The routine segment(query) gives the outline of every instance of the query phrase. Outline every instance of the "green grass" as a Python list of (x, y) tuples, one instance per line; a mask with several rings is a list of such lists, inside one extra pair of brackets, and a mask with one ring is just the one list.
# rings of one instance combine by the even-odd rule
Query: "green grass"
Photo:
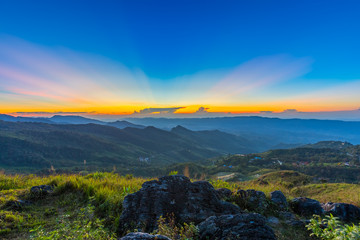
[[(89, 174), (40, 176), (32, 175), (6, 175), (0, 172), (0, 239), (59, 239), (61, 235), (75, 236), (72, 239), (110, 239), (116, 235), (118, 221), (122, 211), (122, 203), (125, 196), (139, 190), (143, 182), (151, 179), (134, 177), (130, 175), (122, 176), (112, 173), (97, 172)], [(216, 188), (228, 188), (235, 192), (239, 189), (254, 189), (265, 192), (268, 197), (273, 190), (281, 190), (289, 200), (295, 197), (302, 196), (309, 197), (324, 202), (328, 201), (349, 203), (360, 206), (360, 185), (356, 184), (333, 183), (315, 184), (307, 184), (308, 176), (289, 171), (269, 172), (258, 179), (244, 182), (229, 182), (211, 179), (208, 181)], [(300, 240), (310, 239), (309, 234), (305, 229), (291, 228), (283, 222), (273, 228), (279, 240), (291, 239)], [(44, 184), (55, 186), (54, 194), (38, 199), (31, 199), (30, 192), (30, 187)], [(19, 199), (27, 199), (33, 201), (32, 205), (17, 210), (5, 208), (6, 202)], [(86, 238), (80, 236), (91, 236)]]
[[(114, 233), (117, 227), (117, 223), (122, 210), (122, 201), (127, 194), (132, 193), (140, 189), (142, 184), (147, 179), (141, 178), (137, 178), (130, 176), (120, 176), (116, 174), (99, 172), (84, 176), (78, 175), (60, 175), (39, 177), (34, 175), (15, 175), (11, 176), (0, 174), (0, 207), (1, 221), (6, 224), (1, 224), (0, 231), (4, 238), (13, 239), (20, 235), (20, 239), (27, 235), (30, 229), (41, 226), (50, 229), (57, 224), (54, 216), (63, 217), (68, 212), (73, 214), (75, 210), (87, 206), (91, 199), (91, 204), (95, 207), (94, 212), (97, 217), (102, 220), (109, 233)], [(52, 185), (56, 186), (54, 195), (50, 196), (45, 199), (36, 200), (34, 204), (20, 212), (14, 211), (10, 212), (3, 209), (5, 202), (12, 200), (29, 198), (29, 189), (33, 186), (44, 184)], [(47, 212), (57, 209), (56, 214), (50, 218), (44, 215)], [(14, 220), (6, 216), (13, 214)]]
[(303, 186), (296, 187), (292, 189), (290, 194), (294, 196), (303, 196), (315, 199), (321, 202), (326, 202), (330, 201), (335, 202), (340, 202), (353, 204), (360, 207), (360, 184), (334, 183), (324, 183), (322, 184), (311, 184)]

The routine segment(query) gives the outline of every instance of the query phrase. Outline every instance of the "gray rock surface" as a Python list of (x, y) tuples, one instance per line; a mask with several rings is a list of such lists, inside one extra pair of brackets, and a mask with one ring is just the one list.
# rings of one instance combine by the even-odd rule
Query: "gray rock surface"
[(273, 216), (271, 216), (266, 219), (266, 220), (268, 224), (272, 226), (276, 226), (276, 225), (280, 224), (280, 220), (277, 218)]
[(230, 189), (224, 188), (219, 188), (221, 189), (216, 189), (216, 192), (219, 198), (222, 199), (228, 198), (232, 196), (232, 191)]
[(251, 189), (247, 190), (239, 190), (237, 191), (237, 195), (239, 202), (239, 206), (244, 207), (250, 211), (253, 211), (261, 213), (265, 212), (269, 205), (264, 192)]
[(245, 214), (229, 215), (216, 216), (210, 217), (200, 224), (198, 225), (200, 237), (200, 240), (212, 240), (219, 239), (217, 240), (228, 239), (255, 240), (274, 240), (276, 239), (275, 235), (273, 231), (270, 227), (266, 225), (266, 219), (262, 215), (253, 213), (249, 213)]
[(171, 239), (165, 236), (159, 235), (152, 235), (147, 233), (139, 232), (131, 233), (130, 233), (125, 236), (121, 238), (118, 239), (121, 240), (171, 240)]
[(207, 217), (228, 214), (236, 214), (241, 212), (239, 208), (232, 204), (219, 200), (217, 193), (211, 184), (205, 181), (191, 182), (188, 177), (178, 175), (167, 176), (154, 180), (146, 182), (143, 184), (141, 189), (137, 192), (126, 196), (123, 202), (123, 211), (120, 220), (119, 232), (122, 233), (128, 229), (140, 228), (147, 232), (153, 231), (157, 226), (157, 221), (160, 216), (167, 217), (171, 214), (174, 214), (176, 221), (189, 223), (192, 222), (196, 224), (204, 221)]
[(327, 202), (329, 203), (322, 204), (322, 208), (324, 209), (326, 213), (330, 213), (334, 216), (339, 218), (340, 220), (348, 222), (356, 222), (360, 220), (360, 209), (357, 207), (351, 204), (343, 203), (337, 203)]
[(284, 195), (281, 191), (277, 190), (270, 193), (270, 197), (272, 202), (276, 204), (279, 208), (284, 209), (284, 210), (288, 208), (288, 203), (285, 196)]
[(293, 210), (296, 213), (303, 216), (311, 216), (315, 214), (318, 215), (322, 215), (324, 212), (323, 208), (321, 206), (320, 202), (319, 202), (316, 200), (308, 198), (302, 197), (297, 197), (299, 198), (295, 198), (290, 201), (290, 206)]
[(294, 227), (304, 227), (305, 225), (303, 221), (298, 218), (299, 217), (295, 216), (296, 215), (290, 212), (282, 211), (280, 212), (279, 213), (279, 217), (287, 224)]

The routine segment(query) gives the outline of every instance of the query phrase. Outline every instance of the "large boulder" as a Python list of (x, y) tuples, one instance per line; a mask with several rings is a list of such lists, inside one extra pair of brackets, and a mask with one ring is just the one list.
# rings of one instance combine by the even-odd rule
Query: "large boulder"
[(238, 190), (236, 194), (236, 197), (235, 202), (242, 208), (244, 208), (250, 211), (254, 211), (260, 213), (264, 213), (269, 206), (265, 193), (261, 191), (258, 191), (251, 189), (247, 190)]
[(171, 240), (171, 239), (165, 236), (159, 235), (152, 235), (147, 233), (139, 232), (132, 232), (134, 233), (130, 233), (123, 237), (118, 240)]
[(262, 215), (254, 213), (249, 213), (245, 214), (227, 215), (218, 216), (214, 216), (210, 217), (203, 222), (198, 225), (200, 240), (217, 239), (230, 239), (253, 240), (274, 240), (276, 239), (275, 235), (273, 231), (270, 227), (266, 225), (266, 219)]
[(357, 207), (351, 204), (343, 203), (335, 203), (329, 202), (321, 205), (325, 211), (330, 214), (330, 213), (334, 216), (339, 218), (340, 220), (348, 222), (356, 222), (360, 220), (360, 209)]
[(146, 182), (143, 184), (141, 189), (137, 192), (126, 196), (123, 202), (123, 211), (120, 220), (120, 233), (124, 233), (125, 230), (131, 228), (140, 228), (146, 232), (150, 232), (156, 229), (158, 220), (160, 216), (166, 217), (173, 215), (176, 221), (189, 223), (192, 222), (196, 224), (200, 223), (210, 216), (229, 214), (236, 214), (241, 212), (239, 208), (232, 204), (219, 200), (217, 193), (211, 184), (205, 181), (191, 182), (188, 177), (178, 175), (167, 176), (154, 180)]
[(290, 201), (290, 205), (294, 212), (300, 215), (305, 216), (311, 216), (315, 214), (318, 215), (322, 215), (324, 212), (323, 208), (321, 206), (320, 202), (316, 200), (308, 198), (302, 197), (297, 197), (299, 198), (295, 198)]
[(280, 209), (284, 209), (284, 210), (288, 208), (288, 203), (285, 196), (284, 195), (281, 191), (277, 190), (270, 193), (270, 197), (272, 202), (276, 204)]

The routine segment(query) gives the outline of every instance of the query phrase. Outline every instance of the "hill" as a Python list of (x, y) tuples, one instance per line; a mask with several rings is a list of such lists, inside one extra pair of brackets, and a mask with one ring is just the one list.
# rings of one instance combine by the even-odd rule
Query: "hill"
[(118, 128), (123, 129), (127, 127), (140, 128), (145, 128), (145, 126), (140, 125), (131, 123), (127, 121), (124, 121), (106, 122), (94, 119), (82, 117), (83, 116), (76, 116), (70, 115), (66, 116), (60, 115), (53, 115), (55, 116), (49, 118), (43, 117), (16, 117), (9, 115), (4, 114), (0, 114), (0, 120), (4, 121), (15, 122), (35, 122), (53, 124), (88, 124), (90, 123), (95, 124), (112, 126)]
[[(152, 127), (119, 129), (114, 127), (95, 124), (53, 124), (22, 122), (10, 122), (0, 121), (0, 167), (5, 168), (19, 168), (34, 169), (49, 168), (52, 164), (53, 168), (84, 168), (84, 159), (89, 170), (93, 168), (113, 168), (113, 166), (135, 172), (137, 168), (157, 167), (182, 162), (194, 162), (208, 164), (206, 159), (227, 153), (252, 152), (251, 144), (244, 140), (233, 135), (217, 131), (213, 132), (198, 132), (186, 130), (187, 134), (181, 133), (177, 130), (167, 131)], [(233, 142), (230, 148), (221, 142)], [(207, 139), (212, 139), (211, 144)]]
[(250, 154), (240, 155), (240, 154), (224, 156), (213, 159), (214, 165), (207, 172), (212, 175), (220, 173), (233, 174), (233, 180), (246, 180), (251, 179), (265, 173), (280, 170), (291, 170), (300, 172), (311, 176), (319, 181), (328, 182), (345, 182), (358, 183), (360, 180), (359, 176), (360, 170), (360, 145), (352, 145), (348, 143), (331, 141), (327, 142), (321, 142), (311, 145), (290, 149), (276, 149), (257, 154)]
[(322, 141), (312, 144), (310, 144), (302, 146), (302, 147), (315, 148), (319, 148), (334, 149), (341, 150), (353, 147), (354, 145), (350, 143), (346, 142), (338, 141)]
[(301, 119), (286, 119), (258, 117), (217, 117), (215, 118), (128, 118), (127, 120), (135, 124), (150, 125), (160, 128), (165, 128), (170, 129), (179, 125), (194, 131), (205, 130), (218, 130), (241, 136), (245, 138), (256, 139), (259, 147), (264, 151), (275, 148), (279, 144), (305, 144), (331, 140), (334, 141), (345, 141), (360, 145), (360, 122), (341, 121), (329, 120)]
[(115, 127), (121, 129), (123, 129), (129, 127), (134, 128), (138, 128), (142, 129), (146, 127), (145, 126), (131, 123), (127, 121), (121, 120), (123, 121), (119, 121), (111, 122), (107, 123), (106, 125)]

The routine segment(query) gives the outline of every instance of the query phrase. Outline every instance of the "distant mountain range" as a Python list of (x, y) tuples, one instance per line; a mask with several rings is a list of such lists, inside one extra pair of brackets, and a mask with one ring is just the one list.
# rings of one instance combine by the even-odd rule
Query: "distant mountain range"
[[(192, 131), (220, 131), (222, 134), (227, 133), (247, 141), (246, 150), (250, 149), (256, 152), (265, 151), (271, 149), (278, 149), (291, 148), (307, 144), (315, 143), (321, 141), (337, 141), (350, 142), (354, 144), (360, 144), (360, 122), (340, 121), (333, 120), (295, 119), (287, 119), (256, 117), (227, 117), (205, 118), (128, 118), (121, 121), (108, 122), (77, 116), (66, 116), (56, 115), (50, 118), (15, 117), (8, 115), (0, 115), (0, 120), (15, 122), (38, 122), (52, 124), (96, 124), (110, 126), (122, 129), (129, 127), (134, 128), (143, 129), (147, 126), (153, 126), (157, 128), (169, 131), (177, 126), (181, 126)], [(231, 140), (227, 142), (223, 141), (222, 144), (230, 146), (234, 144)], [(206, 137), (201, 141), (206, 141), (211, 146), (212, 142)], [(184, 134), (184, 132), (177, 129), (177, 134)]]
[(88, 124), (90, 123), (95, 124), (106, 125), (116, 127), (122, 129), (127, 127), (140, 128), (144, 128), (146, 127), (141, 125), (135, 124), (130, 123), (132, 122), (124, 121), (106, 122), (94, 119), (82, 117), (83, 116), (71, 116), (53, 115), (55, 116), (49, 118), (39, 117), (16, 117), (9, 115), (4, 114), (0, 114), (0, 120), (14, 122), (37, 122), (41, 123), (58, 124)]
[(135, 124), (146, 125), (150, 125), (164, 129), (170, 129), (179, 125), (194, 131), (205, 130), (217, 130), (241, 136), (247, 139), (257, 139), (258, 146), (262, 146), (262, 150), (276, 148), (277, 144), (281, 148), (286, 148), (321, 141), (333, 140), (336, 141), (346, 141), (355, 144), (360, 144), (360, 122), (329, 120), (299, 119), (286, 119), (257, 117), (220, 117), (216, 118), (136, 118), (127, 118), (126, 120)]
[[(167, 131), (152, 127), (138, 128), (128, 127), (121, 129), (115, 127), (91, 123), (87, 124), (54, 124), (30, 122), (18, 122), (0, 121), (0, 168), (20, 167), (24, 168), (48, 168), (52, 165), (56, 168), (65, 168), (83, 167), (85, 159), (89, 166), (94, 166), (102, 168), (116, 166), (122, 168), (129, 168), (143, 166), (164, 166), (172, 163), (191, 162), (206, 164), (209, 158), (230, 153), (248, 153), (257, 151), (254, 143), (238, 136), (218, 131), (192, 131), (179, 126)], [(124, 126), (126, 122), (116, 122), (112, 124)]]

